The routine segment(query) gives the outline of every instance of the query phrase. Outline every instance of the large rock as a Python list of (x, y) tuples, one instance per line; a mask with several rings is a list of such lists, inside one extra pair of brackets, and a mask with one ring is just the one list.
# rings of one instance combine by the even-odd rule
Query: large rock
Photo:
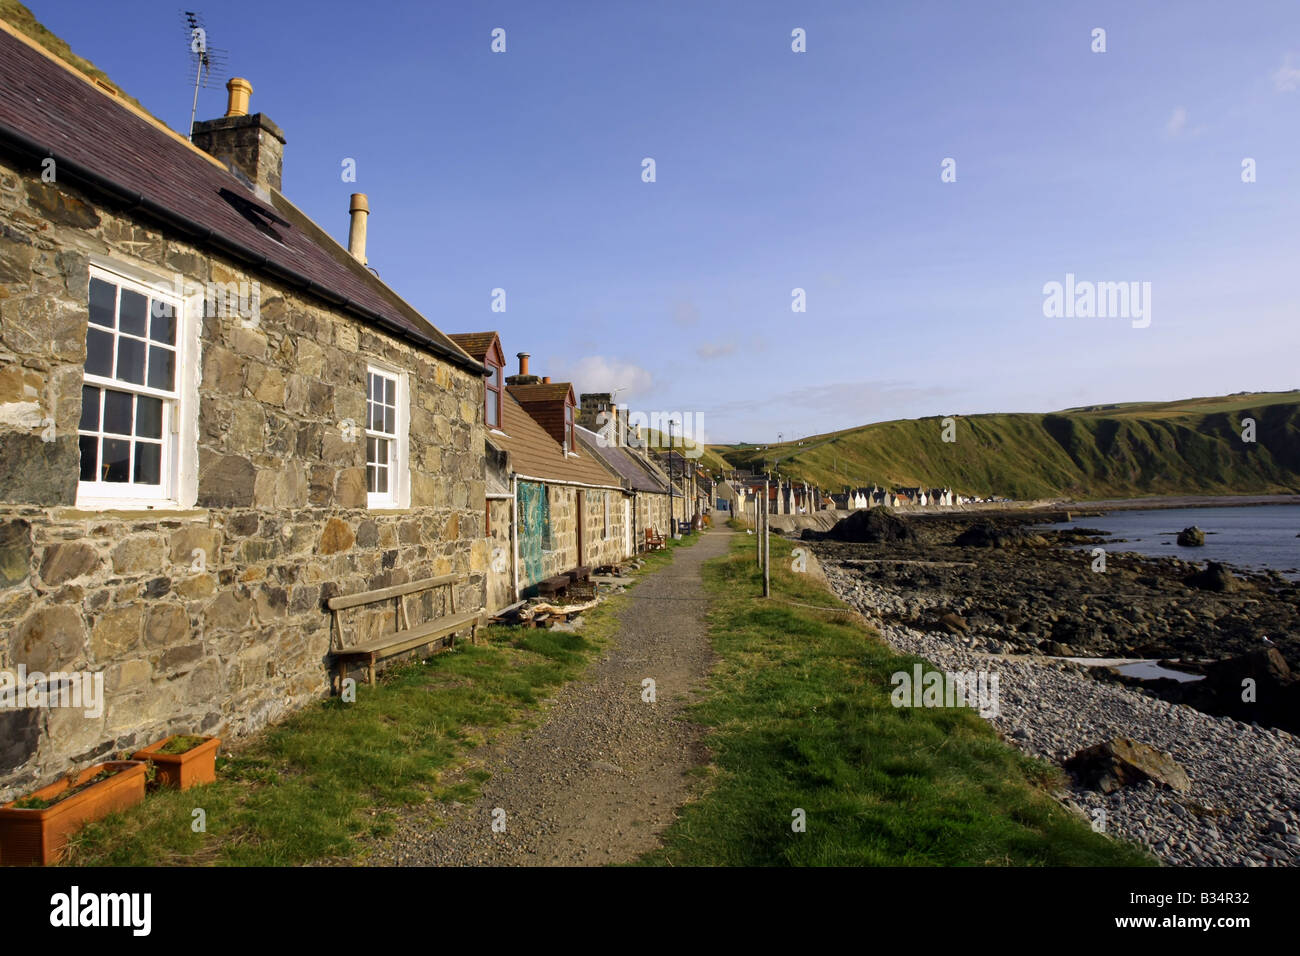
[(973, 524), (960, 534), (954, 542), (959, 546), (967, 547), (1000, 548), (1027, 546), (1041, 546), (1047, 544), (1046, 538), (1036, 533), (1017, 526), (1002, 527), (986, 521), (980, 521)]
[(827, 532), (826, 537), (832, 540), (859, 543), (894, 543), (913, 542), (917, 540), (916, 534), (908, 524), (885, 508), (877, 507), (867, 510), (856, 511), (838, 522)]
[(1205, 532), (1195, 526), (1190, 526), (1177, 533), (1177, 544), (1182, 546), (1193, 547), (1205, 546)]
[(1194, 589), (1217, 592), (1225, 592), (1237, 590), (1243, 587), (1245, 583), (1236, 577), (1222, 564), (1212, 561), (1207, 563), (1206, 568), (1190, 575), (1184, 579), (1185, 583)]
[(1190, 781), (1185, 771), (1169, 754), (1163, 753), (1144, 743), (1125, 737), (1119, 737), (1081, 750), (1065, 762), (1064, 766), (1083, 787), (1107, 793), (1147, 780), (1178, 791), (1185, 791), (1190, 788)]
[(1205, 665), (1205, 680), (1186, 683), (1177, 688), (1181, 701), (1206, 712), (1235, 718), (1244, 722), (1278, 727), (1293, 733), (1300, 733), (1300, 682), (1276, 647), (1269, 647)]

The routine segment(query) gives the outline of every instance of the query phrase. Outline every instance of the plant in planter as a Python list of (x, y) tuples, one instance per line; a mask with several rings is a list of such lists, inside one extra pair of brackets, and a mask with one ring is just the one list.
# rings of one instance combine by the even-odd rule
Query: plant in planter
[(157, 769), (158, 785), (175, 787), (181, 790), (215, 781), (215, 759), (221, 742), (220, 738), (197, 735), (172, 735), (135, 753), (133, 759), (151, 762)]
[(56, 862), (62, 857), (69, 836), (83, 825), (144, 801), (146, 765), (138, 761), (111, 761), (98, 764), (37, 790), (28, 796), (0, 806), (0, 864), (47, 864)]

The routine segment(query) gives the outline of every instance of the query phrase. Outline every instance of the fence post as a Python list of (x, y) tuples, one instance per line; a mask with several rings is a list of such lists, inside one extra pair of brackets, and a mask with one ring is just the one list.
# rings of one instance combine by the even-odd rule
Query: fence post
[(764, 518), (762, 534), (763, 568), (763, 597), (767, 599), (770, 595), (770, 545), (767, 508), (768, 504), (767, 483), (765, 482), (764, 496), (763, 500), (764, 506)]

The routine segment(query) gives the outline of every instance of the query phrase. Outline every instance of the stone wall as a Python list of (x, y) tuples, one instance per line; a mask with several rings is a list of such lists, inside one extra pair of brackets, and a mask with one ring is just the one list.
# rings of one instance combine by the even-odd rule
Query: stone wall
[(490, 530), (488, 536), (487, 610), (495, 612), (514, 603), (514, 591), (513, 548), (511, 536), (512, 501), (508, 499), (489, 499), (487, 503)]
[[(138, 747), (173, 731), (243, 734), (328, 692), (329, 597), (456, 570), (469, 576), (457, 595), (459, 608), (482, 605), (489, 546), (484, 536), (483, 379), (175, 239), (112, 213), (76, 193), (0, 164), (0, 671), (88, 671), (104, 674), (106, 706), (98, 719), (68, 708), (0, 709), (0, 799), (111, 752)], [(260, 318), (252, 328), (238, 316), (203, 316), (199, 348), (197, 506), (187, 511), (92, 512), (75, 508), (79, 469), (78, 430), (87, 321), (89, 256), (97, 254), (170, 280), (260, 283)], [(373, 512), (366, 508), (365, 442), (348, 436), (341, 422), (365, 420), (366, 361), (379, 360), (409, 372), (411, 508)], [(348, 644), (393, 623), (392, 603), (377, 612), (347, 611)], [(443, 608), (445, 593), (411, 600), (412, 623)]]
[[(622, 491), (584, 490), (584, 531), (582, 564), (591, 567), (616, 564), (628, 556), (626, 544), (626, 523), (623, 503), (625, 496)], [(605, 508), (606, 500), (609, 507), (608, 535), (606, 535)]]
[(645, 530), (650, 527), (665, 537), (669, 532), (669, 523), (668, 498), (667, 494), (642, 493), (636, 495), (637, 518), (636, 523), (638, 539), (635, 543), (638, 551), (645, 548)]

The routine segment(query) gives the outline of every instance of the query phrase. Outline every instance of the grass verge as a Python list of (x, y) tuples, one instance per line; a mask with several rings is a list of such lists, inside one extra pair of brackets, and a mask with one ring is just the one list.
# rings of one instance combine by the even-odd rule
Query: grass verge
[[(692, 717), (710, 729), (708, 744), (714, 756), (706, 786), (665, 834), (662, 848), (643, 857), (642, 863), (664, 865), (1149, 865), (1156, 862), (1138, 849), (1096, 833), (1057, 804), (1044, 789), (1061, 781), (1057, 767), (1029, 758), (1000, 740), (986, 722), (968, 709), (893, 708), (890, 676), (920, 660), (898, 654), (813, 578), (789, 571), (791, 543), (772, 537), (772, 599), (764, 600), (749, 538), (737, 538), (729, 555), (704, 564), (705, 583), (714, 598), (708, 624), (718, 661), (706, 698), (692, 709)], [(793, 830), (796, 809), (806, 814), (806, 832)]]
[[(479, 645), (462, 643), (431, 658), (390, 667), (374, 688), (360, 683), (355, 704), (332, 698), (300, 711), (239, 746), (231, 756), (219, 759), (217, 782), (184, 792), (163, 790), (150, 794), (143, 804), (85, 827), (73, 838), (66, 864), (79, 866), (238, 865), (297, 865), (324, 859), (351, 859), (360, 839), (386, 834), (400, 809), (432, 799), (473, 801), (488, 774), (473, 768), (449, 788), (438, 782), (489, 736), (532, 723), (554, 689), (580, 675), (616, 627), (623, 598), (614, 595), (586, 614), (581, 632), (495, 627), (481, 629)], [(695, 543), (697, 534), (649, 556), (638, 577), (671, 562), (674, 549)], [(202, 810), (206, 832), (195, 832), (196, 810)]]

